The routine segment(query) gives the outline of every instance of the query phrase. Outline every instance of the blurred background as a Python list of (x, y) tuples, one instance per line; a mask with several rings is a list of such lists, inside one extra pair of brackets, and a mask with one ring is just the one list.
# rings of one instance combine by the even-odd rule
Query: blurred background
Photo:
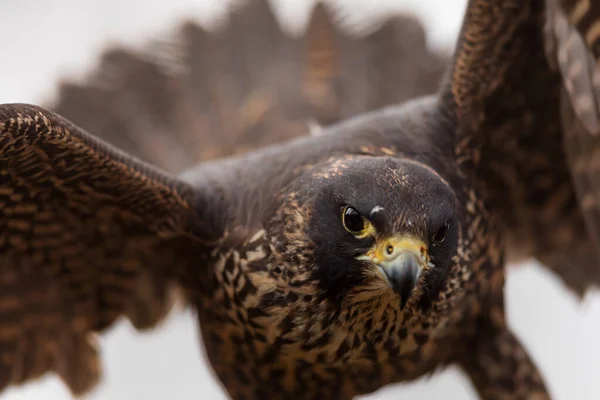
[[(173, 33), (183, 19), (192, 19), (210, 27), (225, 11), (230, 1), (212, 0), (0, 0), (0, 103), (24, 102), (44, 104), (52, 101), (59, 80), (79, 80), (94, 67), (102, 50), (117, 43), (135, 47)], [(600, 397), (600, 293), (591, 291), (582, 302), (571, 294), (555, 276), (535, 263), (510, 266), (506, 289), (508, 318), (511, 326), (536, 361), (545, 377), (553, 398), (561, 400), (573, 399), (590, 400)], [(105, 373), (101, 385), (85, 398), (90, 400), (173, 399), (226, 399), (203, 356), (194, 319), (188, 312), (175, 312), (160, 328), (150, 333), (137, 333), (126, 323), (120, 323), (100, 339)], [(340, 0), (330, 2), (345, 9), (349, 21), (360, 22), (381, 17), (392, 12), (410, 12), (419, 17), (427, 31), (429, 45), (435, 49), (450, 51), (458, 34), (466, 0)], [(451, 368), (430, 378), (385, 388), (365, 399), (475, 399), (474, 390), (459, 370)], [(70, 394), (57, 378), (49, 376), (21, 388), (10, 389), (0, 396), (1, 400), (67, 400)], [(294, 32), (302, 30), (313, 2), (308, 0), (274, 0), (273, 5), (281, 22)]]

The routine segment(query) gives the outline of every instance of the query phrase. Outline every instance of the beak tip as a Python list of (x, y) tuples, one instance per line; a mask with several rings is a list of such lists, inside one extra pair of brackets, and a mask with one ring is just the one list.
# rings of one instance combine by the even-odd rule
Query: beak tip
[(421, 272), (421, 268), (416, 258), (412, 255), (408, 255), (403, 258), (402, 262), (394, 268), (389, 268), (385, 270), (390, 286), (397, 292), (400, 297), (400, 306), (403, 310), (412, 294), (413, 290), (417, 284)]

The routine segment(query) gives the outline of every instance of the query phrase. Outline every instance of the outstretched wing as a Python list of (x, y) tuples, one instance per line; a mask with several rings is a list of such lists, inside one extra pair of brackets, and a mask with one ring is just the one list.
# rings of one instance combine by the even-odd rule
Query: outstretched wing
[(170, 172), (178, 172), (200, 161), (236, 154), (294, 137), (319, 132), (319, 127), (359, 113), (437, 91), (448, 57), (428, 49), (424, 29), (416, 18), (406, 15), (392, 16), (370, 32), (340, 28), (339, 13), (319, 2), (313, 9), (306, 29), (301, 35), (293, 35), (282, 29), (267, 0), (246, 0), (243, 5), (232, 10), (223, 26), (211, 32), (192, 22), (185, 23), (171, 40), (153, 44), (141, 49), (111, 48), (104, 53), (95, 72), (81, 83), (61, 83), (57, 101), (48, 107), (117, 147)]
[(563, 99), (561, 111), (567, 157), (588, 231), (600, 252), (600, 67), (599, 61), (600, 55), (600, 3), (587, 1), (562, 1), (563, 9), (551, 1), (549, 13), (550, 57), (558, 66), (564, 81)]
[(504, 228), (512, 260), (534, 257), (560, 275), (571, 288), (582, 294), (590, 285), (600, 285), (600, 267), (596, 245), (586, 231), (584, 218), (580, 209), (565, 150), (560, 108), (561, 102), (562, 78), (547, 56), (548, 26), (553, 5), (547, 0), (504, 0), (500, 1), (470, 0), (450, 75), (444, 93), (444, 105), (457, 126), (456, 154), (463, 169), (472, 174), (487, 197), (487, 204), (497, 213), (499, 224)]
[(94, 385), (99, 375), (99, 366), (93, 334), (108, 327), (119, 317), (128, 317), (137, 328), (149, 328), (159, 322), (169, 309), (177, 283), (185, 273), (187, 263), (209, 247), (218, 234), (208, 231), (191, 205), (198, 201), (191, 187), (145, 165), (95, 139), (58, 115), (33, 105), (0, 105), (0, 390), (53, 371), (60, 375), (75, 394), (83, 393)]

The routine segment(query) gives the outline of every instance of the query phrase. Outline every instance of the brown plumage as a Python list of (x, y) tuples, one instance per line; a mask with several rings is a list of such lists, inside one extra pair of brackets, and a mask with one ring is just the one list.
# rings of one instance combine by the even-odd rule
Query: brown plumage
[[(574, 270), (582, 274), (581, 281), (597, 285), (600, 280), (600, 268), (597, 258), (600, 247), (600, 183), (597, 172), (600, 124), (600, 70), (598, 66), (599, 51), (597, 26), (600, 21), (600, 6), (590, 1), (565, 1), (561, 2), (564, 6), (564, 11), (553, 2), (549, 11), (553, 17), (547, 28), (549, 32), (548, 48), (554, 50), (555, 56), (550, 58), (554, 68), (560, 71), (565, 82), (561, 100), (561, 118), (567, 161), (577, 195), (578, 204), (587, 230), (581, 229), (579, 237), (585, 258), (580, 261), (582, 266)], [(565, 265), (564, 271), (573, 266)], [(589, 239), (582, 233), (587, 232)]]
[(283, 32), (267, 0), (249, 0), (231, 10), (227, 23), (211, 32), (192, 22), (185, 23), (173, 37), (137, 50), (116, 47), (108, 49), (102, 56), (98, 67), (83, 83), (63, 82), (60, 86), (57, 99), (47, 107), (130, 154), (176, 174), (198, 162), (241, 153), (298, 136), (308, 135), (312, 129), (376, 108), (401, 102), (417, 96), (436, 93), (450, 56), (428, 49), (423, 28), (415, 18), (407, 15), (391, 16), (367, 33), (340, 28), (335, 13), (323, 4), (315, 5), (305, 31), (294, 37)]
[[(600, 282), (593, 222), (586, 227), (583, 216), (595, 212), (594, 180), (584, 167), (594, 167), (594, 159), (578, 146), (593, 132), (578, 96), (594, 96), (596, 88), (585, 83), (593, 69), (571, 67), (595, 58), (594, 38), (569, 52), (572, 41), (588, 29), (579, 19), (597, 15), (595, 8), (535, 0), (471, 0), (448, 76), (439, 93), (336, 123), (314, 136), (306, 135), (233, 157), (202, 163), (174, 178), (105, 145), (55, 113), (29, 105), (0, 105), (0, 288), (4, 294), (0, 303), (0, 378), (3, 385), (18, 384), (49, 371), (57, 371), (76, 394), (92, 388), (99, 370), (92, 339), (122, 314), (143, 329), (162, 319), (176, 294), (195, 307), (211, 364), (231, 398), (348, 399), (392, 383), (413, 379), (455, 362), (467, 372), (482, 399), (549, 399), (541, 375), (505, 322), (503, 289), (505, 258), (536, 257), (555, 271), (578, 293)], [(326, 122), (344, 118), (344, 85), (329, 84), (344, 75), (340, 57), (317, 55), (329, 41), (316, 41), (299, 87), (312, 112), (298, 106), (300, 117), (288, 117), (294, 124), (312, 116)], [(237, 125), (233, 117), (195, 125), (197, 132), (236, 137), (249, 130), (228, 130), (218, 123)], [(134, 115), (117, 119), (130, 125), (125, 136), (142, 138)], [(191, 126), (187, 116), (173, 113), (172, 126)], [(563, 9), (571, 10), (573, 22), (567, 22)], [(279, 132), (267, 140), (280, 141)]]

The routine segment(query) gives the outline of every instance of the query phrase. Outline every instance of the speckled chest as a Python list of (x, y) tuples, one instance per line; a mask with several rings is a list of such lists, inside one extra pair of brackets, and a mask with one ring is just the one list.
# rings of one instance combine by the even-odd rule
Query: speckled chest
[(300, 274), (282, 277), (288, 269), (264, 231), (258, 232), (241, 246), (218, 252), (214, 270), (215, 290), (210, 298), (202, 299), (199, 315), (207, 355), (215, 371), (233, 399), (276, 398), (351, 398), (357, 394), (371, 392), (390, 383), (413, 379), (453, 359), (452, 352), (473, 316), (481, 311), (481, 294), (493, 289), (490, 278), (497, 275), (501, 277), (500, 248), (490, 235), (484, 235), (488, 225), (477, 196), (473, 193), (466, 200), (466, 212), (473, 214), (462, 231), (462, 246), (456, 258), (456, 265), (449, 277), (447, 286), (426, 315), (410, 309), (401, 312), (389, 298), (360, 302), (360, 306), (333, 307), (329, 303), (316, 301), (315, 288)]

